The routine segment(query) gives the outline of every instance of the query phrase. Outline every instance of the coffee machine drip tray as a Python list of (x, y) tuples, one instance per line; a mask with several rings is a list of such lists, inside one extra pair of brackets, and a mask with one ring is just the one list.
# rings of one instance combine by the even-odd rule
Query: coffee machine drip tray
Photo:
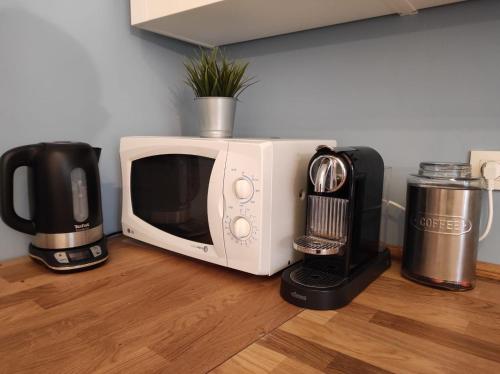
[(297, 251), (309, 254), (320, 255), (342, 255), (345, 243), (345, 239), (337, 240), (331, 240), (318, 237), (314, 236), (306, 235), (307, 236), (302, 236), (294, 240), (293, 247)]
[(344, 277), (328, 272), (323, 271), (303, 266), (296, 268), (290, 272), (290, 279), (294, 282), (303, 286), (309, 287), (313, 287), (321, 289), (337, 286), (344, 281)]
[[(346, 305), (389, 267), (390, 267), (390, 254), (389, 250), (385, 249), (360, 266), (348, 275), (344, 276), (336, 272), (308, 266), (303, 262), (296, 263), (283, 271), (280, 292), (281, 296), (288, 302), (300, 307), (319, 310), (328, 310), (341, 308)], [(327, 257), (323, 257), (324, 262)]]

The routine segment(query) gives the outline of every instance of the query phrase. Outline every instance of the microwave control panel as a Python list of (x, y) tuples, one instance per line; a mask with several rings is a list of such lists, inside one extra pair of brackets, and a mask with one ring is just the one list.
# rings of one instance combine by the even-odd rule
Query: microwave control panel
[(259, 144), (248, 144), (230, 143), (225, 171), (224, 186), (224, 196), (225, 204), (223, 225), (226, 251), (229, 266), (246, 271), (256, 271), (259, 265), (260, 257), (260, 218), (261, 210), (260, 205), (262, 200), (261, 195), (261, 153)]
[[(256, 206), (260, 191), (256, 186), (259, 182), (258, 177), (243, 170), (236, 168), (232, 168), (230, 173), (226, 173), (226, 180), (230, 183), (230, 187), (227, 195), (225, 195), (226, 209), (224, 219), (224, 227), (226, 236), (235, 243), (240, 245), (247, 246), (257, 239), (257, 225)], [(232, 175), (228, 179), (228, 174)]]

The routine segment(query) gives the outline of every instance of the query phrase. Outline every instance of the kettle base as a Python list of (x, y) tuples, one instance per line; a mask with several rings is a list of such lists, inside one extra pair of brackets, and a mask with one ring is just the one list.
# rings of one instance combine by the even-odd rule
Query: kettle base
[(339, 277), (333, 274), (319, 271), (312, 271), (304, 267), (302, 261), (284, 270), (282, 274), (280, 293), (283, 299), (290, 303), (307, 309), (324, 310), (331, 310), (340, 308), (348, 304), (372, 282), (386, 270), (390, 267), (391, 262), (389, 249), (385, 249), (367, 263), (361, 266), (348, 277)]
[(105, 263), (108, 259), (107, 242), (106, 236), (101, 239), (84, 246), (54, 250), (48, 249), (42, 249), (30, 244), (29, 249), (29, 256), (35, 261), (40, 263), (54, 272), (63, 273), (68, 273), (89, 270), (97, 267)]

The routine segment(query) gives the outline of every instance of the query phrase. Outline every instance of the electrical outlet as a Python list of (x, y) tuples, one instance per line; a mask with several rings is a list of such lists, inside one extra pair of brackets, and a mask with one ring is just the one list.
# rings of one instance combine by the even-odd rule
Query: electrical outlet
[[(480, 177), (482, 176), (481, 172), (481, 168), (484, 163), (488, 161), (495, 161), (500, 164), (500, 151), (478, 151), (470, 150), (470, 162), (472, 169), (472, 177)], [(500, 178), (496, 178), (494, 189), (496, 190), (500, 190)]]

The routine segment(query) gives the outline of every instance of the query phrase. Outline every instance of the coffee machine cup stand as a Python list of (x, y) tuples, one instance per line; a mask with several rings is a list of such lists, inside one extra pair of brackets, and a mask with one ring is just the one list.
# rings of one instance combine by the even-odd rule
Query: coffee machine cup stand
[(389, 250), (379, 245), (384, 177), (384, 164), (380, 155), (373, 149), (366, 147), (332, 148), (325, 146), (319, 146), (308, 167), (308, 195), (306, 235), (296, 238), (293, 245), (295, 250), (304, 253), (304, 260), (284, 270), (282, 277), (280, 292), (282, 297), (292, 304), (309, 309), (326, 310), (337, 309), (346, 305), (391, 265)]

